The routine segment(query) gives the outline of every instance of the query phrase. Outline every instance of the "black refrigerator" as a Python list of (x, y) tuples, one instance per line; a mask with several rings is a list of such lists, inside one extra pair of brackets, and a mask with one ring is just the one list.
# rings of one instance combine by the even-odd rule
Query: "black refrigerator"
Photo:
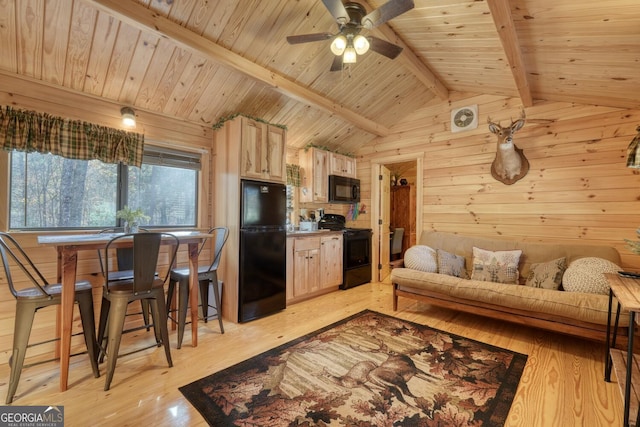
[(284, 309), (286, 304), (286, 186), (282, 184), (245, 180), (241, 180), (240, 231), (239, 312), (239, 323), (256, 319)]

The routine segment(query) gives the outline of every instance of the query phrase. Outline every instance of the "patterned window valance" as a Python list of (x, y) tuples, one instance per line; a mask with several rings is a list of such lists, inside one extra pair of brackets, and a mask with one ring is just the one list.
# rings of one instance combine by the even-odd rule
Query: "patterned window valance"
[(3, 150), (14, 150), (30, 152), (49, 153), (63, 157), (73, 159), (89, 160), (96, 159), (108, 163), (121, 163), (141, 167), (144, 145), (144, 135), (94, 124), (77, 120), (72, 120), (33, 111), (19, 110), (8, 107), (0, 108), (0, 139)]
[(286, 165), (287, 175), (287, 185), (291, 185), (296, 187), (300, 187), (300, 180), (301, 182), (300, 173), (300, 165), (288, 164)]

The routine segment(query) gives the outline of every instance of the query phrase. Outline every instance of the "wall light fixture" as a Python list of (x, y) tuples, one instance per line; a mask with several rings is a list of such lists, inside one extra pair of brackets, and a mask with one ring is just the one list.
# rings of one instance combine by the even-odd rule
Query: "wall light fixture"
[(121, 110), (122, 120), (123, 124), (128, 127), (135, 127), (136, 125), (135, 111), (132, 108), (128, 107), (123, 107)]

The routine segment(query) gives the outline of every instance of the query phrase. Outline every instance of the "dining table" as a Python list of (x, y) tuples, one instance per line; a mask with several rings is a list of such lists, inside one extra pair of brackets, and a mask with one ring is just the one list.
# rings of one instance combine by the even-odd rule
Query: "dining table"
[[(124, 233), (103, 233), (101, 234), (72, 234), (40, 235), (36, 238), (40, 245), (56, 247), (57, 253), (57, 268), (58, 282), (62, 284), (60, 313), (58, 334), (60, 339), (59, 351), (60, 363), (60, 392), (68, 389), (68, 378), (72, 328), (78, 253), (80, 251), (104, 249), (111, 239)], [(192, 330), (192, 346), (197, 347), (198, 307), (198, 256), (200, 243), (213, 235), (204, 232), (196, 231), (175, 231), (167, 232), (176, 236), (181, 244), (188, 244), (188, 253), (190, 276), (189, 286), (190, 290), (190, 311)], [(117, 247), (129, 247), (133, 245), (133, 238), (119, 242)], [(175, 240), (163, 240), (162, 244), (175, 244)]]

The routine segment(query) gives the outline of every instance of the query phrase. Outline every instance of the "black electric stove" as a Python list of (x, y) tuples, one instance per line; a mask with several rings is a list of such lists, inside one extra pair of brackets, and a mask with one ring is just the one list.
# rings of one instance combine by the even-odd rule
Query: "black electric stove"
[(346, 220), (344, 215), (326, 213), (319, 221), (317, 226), (321, 229), (327, 229), (335, 231), (346, 230)]
[(340, 288), (346, 289), (366, 283), (371, 282), (371, 241), (372, 229), (352, 228), (345, 227), (346, 221), (344, 215), (334, 214), (325, 214), (320, 220), (318, 225), (320, 229), (327, 229), (335, 231), (343, 231), (343, 282)]

